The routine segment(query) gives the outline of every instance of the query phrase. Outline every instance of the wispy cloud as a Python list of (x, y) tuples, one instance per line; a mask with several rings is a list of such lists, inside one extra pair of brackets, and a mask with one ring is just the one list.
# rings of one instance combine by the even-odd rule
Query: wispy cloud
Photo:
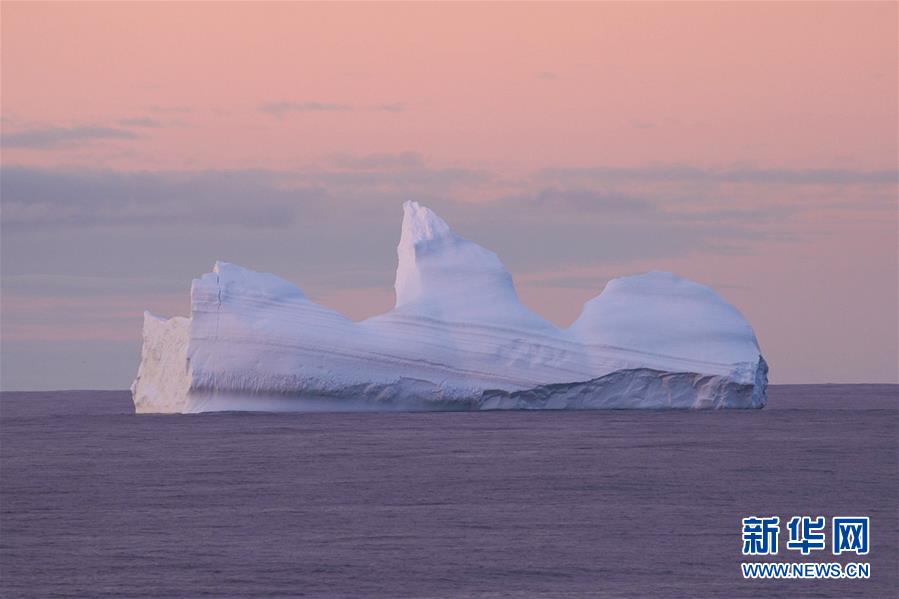
[(125, 129), (105, 126), (81, 126), (69, 127), (54, 126), (50, 127), (27, 129), (9, 133), (4, 132), (0, 138), (0, 145), (9, 148), (45, 149), (58, 147), (62, 145), (82, 143), (100, 140), (122, 140), (137, 139), (139, 136), (133, 132)]
[(403, 112), (407, 109), (407, 105), (402, 102), (394, 102), (390, 103), (384, 103), (373, 106), (373, 110), (377, 111), (388, 112), (395, 112), (393, 113)]
[(899, 171), (893, 169), (875, 170), (823, 169), (770, 169), (745, 167), (729, 169), (706, 169), (682, 165), (668, 165), (631, 168), (604, 167), (568, 168), (556, 168), (542, 169), (537, 176), (543, 180), (608, 182), (623, 181), (679, 181), (766, 184), (809, 185), (869, 185), (890, 184), (899, 182)]
[(421, 168), (425, 166), (421, 155), (415, 152), (402, 152), (400, 153), (376, 153), (364, 155), (336, 154), (331, 157), (331, 163), (338, 168), (352, 170), (398, 169)]
[(362, 158), (362, 163), (357, 163), (356, 167), (343, 166), (336, 169), (311, 169), (294, 173), (293, 177), (308, 184), (349, 191), (354, 195), (372, 197), (386, 190), (413, 196), (428, 192), (443, 195), (450, 194), (462, 187), (474, 188), (483, 186), (495, 178), (495, 174), (490, 171), (457, 167), (440, 168), (423, 165), (416, 166), (410, 162), (407, 166), (383, 164), (379, 167), (374, 167), (376, 158), (369, 162), (370, 168), (362, 167), (366, 160)]
[(498, 199), (494, 203), (498, 206), (520, 210), (540, 211), (545, 210), (584, 214), (601, 213), (607, 217), (612, 214), (649, 214), (657, 211), (655, 204), (644, 198), (619, 193), (598, 191), (587, 189), (562, 189), (551, 187), (530, 193)]
[[(498, 175), (489, 171), (452, 167), (430, 167), (417, 152), (358, 155), (340, 154), (329, 157), (331, 168), (313, 168), (296, 171), (244, 171), (130, 172), (3, 167), (0, 180), (4, 201), (4, 227), (20, 228), (75, 226), (206, 226), (231, 225), (246, 228), (284, 228), (292, 225), (302, 216), (318, 216), (327, 211), (379, 213), (384, 205), (411, 198), (432, 202), (459, 223), (473, 223), (477, 230), (485, 223), (516, 223), (516, 231), (555, 231), (561, 238), (583, 228), (583, 238), (597, 244), (597, 236), (587, 232), (603, 231), (604, 239), (617, 239), (623, 248), (634, 246), (619, 239), (629, 229), (637, 238), (652, 230), (656, 236), (681, 239), (682, 233), (694, 237), (683, 245), (697, 248), (710, 238), (748, 239), (759, 236), (759, 226), (789, 216), (776, 208), (736, 210), (717, 200), (697, 199), (684, 203), (663, 192), (650, 192), (626, 187), (602, 189), (525, 182), (520, 192), (501, 195), (492, 190)], [(479, 202), (468, 202), (449, 199), (471, 189), (484, 198)], [(553, 234), (539, 233), (540, 240), (549, 240)], [(524, 234), (522, 238), (531, 244), (536, 237)], [(620, 253), (609, 245), (608, 256)], [(660, 245), (659, 239), (650, 239), (650, 246)], [(556, 252), (542, 249), (549, 257)], [(593, 256), (592, 248), (583, 253)]]
[(322, 201), (326, 195), (322, 189), (285, 185), (283, 174), (250, 171), (148, 172), (127, 172), (3, 167), (0, 183), (3, 199), (3, 226), (17, 228), (60, 226), (158, 225), (173, 226), (233, 225), (245, 228), (275, 228), (288, 226), (294, 221), (297, 211), (304, 203)]
[(157, 128), (162, 127), (162, 123), (157, 120), (147, 117), (137, 117), (135, 118), (127, 118), (117, 121), (118, 125), (125, 127), (134, 127)]
[(192, 112), (191, 108), (187, 106), (179, 106), (155, 105), (151, 105), (146, 108), (150, 111), (160, 113), (174, 113), (187, 114)]
[(292, 102), (282, 101), (280, 102), (271, 102), (262, 104), (258, 107), (258, 111), (268, 114), (277, 118), (282, 118), (291, 113), (316, 112), (345, 112), (354, 110), (352, 105), (338, 103), (313, 101), (297, 102)]
[(281, 119), (292, 113), (337, 112), (350, 112), (358, 110), (369, 110), (378, 112), (399, 113), (407, 110), (407, 104), (403, 102), (394, 102), (382, 103), (369, 106), (358, 106), (342, 103), (314, 101), (294, 102), (288, 101), (267, 102), (258, 106), (259, 111), (274, 117)]

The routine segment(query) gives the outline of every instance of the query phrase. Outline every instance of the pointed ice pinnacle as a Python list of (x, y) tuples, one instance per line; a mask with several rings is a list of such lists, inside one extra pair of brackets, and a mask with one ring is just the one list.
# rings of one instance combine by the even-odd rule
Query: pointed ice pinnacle
[(395, 283), (396, 301), (397, 308), (415, 301), (422, 295), (423, 288), (422, 274), (418, 261), (425, 261), (427, 255), (438, 250), (439, 246), (456, 242), (459, 238), (452, 232), (447, 224), (431, 210), (412, 201), (406, 201), (403, 205), (404, 212), (400, 240), (397, 248), (398, 265)]
[(403, 204), (404, 213), (401, 237), (397, 250), (399, 259), (395, 286), (397, 310), (403, 313), (438, 318), (453, 322), (512, 323), (541, 329), (554, 328), (551, 324), (529, 310), (520, 303), (511, 276), (495, 253), (455, 234), (445, 222), (431, 210), (410, 200)]
[(398, 266), (395, 287), (397, 308), (408, 306), (412, 309), (426, 309), (430, 312), (450, 310), (462, 298), (468, 298), (464, 303), (494, 301), (517, 301), (511, 277), (494, 253), (456, 235), (442, 219), (429, 209), (414, 202), (406, 202), (403, 207), (404, 215), (401, 236), (398, 248)]

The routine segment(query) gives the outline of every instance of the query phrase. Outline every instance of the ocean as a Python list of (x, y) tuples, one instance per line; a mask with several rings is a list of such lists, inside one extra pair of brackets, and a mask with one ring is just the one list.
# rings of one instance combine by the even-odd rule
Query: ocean
[[(228, 414), (134, 416), (128, 392), (81, 391), (0, 394), (0, 594), (4, 597), (723, 597), (895, 597), (899, 586), (899, 457), (899, 385), (800, 385), (769, 387), (769, 407), (755, 411), (666, 412), (644, 411), (316, 414)], [(805, 558), (782, 547), (776, 558), (743, 558), (740, 519), (753, 515), (811, 515), (836, 516), (870, 516), (870, 553), (863, 557), (830, 556), (830, 546)], [(867, 562), (872, 570), (869, 580), (743, 580), (741, 561)]]

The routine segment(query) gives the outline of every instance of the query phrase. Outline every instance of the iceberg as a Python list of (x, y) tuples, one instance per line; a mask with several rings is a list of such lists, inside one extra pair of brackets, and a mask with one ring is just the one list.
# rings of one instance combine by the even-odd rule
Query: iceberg
[(222, 262), (191, 284), (191, 317), (159, 318), (147, 312), (144, 316), (141, 362), (131, 390), (136, 413), (192, 413), (218, 411), (386, 411), (532, 409), (671, 409), (760, 408), (766, 404), (767, 367), (752, 329), (740, 313), (709, 288), (667, 272), (652, 272), (610, 280), (599, 295), (585, 304), (579, 318), (567, 329), (558, 328), (520, 303), (511, 277), (495, 253), (455, 234), (434, 212), (414, 202), (406, 202), (398, 251), (395, 309), (357, 323), (309, 299), (294, 285), (278, 277)]

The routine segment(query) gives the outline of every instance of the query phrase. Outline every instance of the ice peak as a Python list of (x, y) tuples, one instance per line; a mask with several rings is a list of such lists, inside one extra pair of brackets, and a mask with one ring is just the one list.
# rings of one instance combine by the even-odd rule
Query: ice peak
[(452, 235), (452, 231), (445, 221), (430, 209), (414, 201), (406, 201), (403, 205), (404, 214), (403, 219), (400, 245), (414, 245), (420, 242), (434, 240), (447, 237)]
[(470, 276), (502, 268), (494, 254), (456, 235), (442, 218), (430, 209), (414, 201), (408, 201), (403, 204), (404, 213), (400, 241), (397, 248), (398, 266), (395, 286), (396, 294), (396, 307), (426, 301), (422, 306), (432, 310), (438, 304), (446, 304), (450, 297), (464, 292), (477, 282)]
[(405, 202), (403, 226), (398, 251), (399, 261), (395, 286), (397, 308), (403, 308), (405, 313), (414, 313), (434, 318), (462, 322), (516, 323), (541, 330), (553, 328), (550, 324), (532, 313), (519, 303), (510, 275), (495, 253), (455, 234), (446, 223), (431, 210), (414, 202)]
[(439, 253), (441, 248), (462, 241), (452, 231), (445, 221), (431, 210), (414, 201), (406, 201), (403, 205), (404, 213), (400, 241), (397, 248), (398, 258), (398, 266), (395, 286), (397, 307), (419, 298), (424, 291), (424, 285), (421, 262), (429, 255)]

